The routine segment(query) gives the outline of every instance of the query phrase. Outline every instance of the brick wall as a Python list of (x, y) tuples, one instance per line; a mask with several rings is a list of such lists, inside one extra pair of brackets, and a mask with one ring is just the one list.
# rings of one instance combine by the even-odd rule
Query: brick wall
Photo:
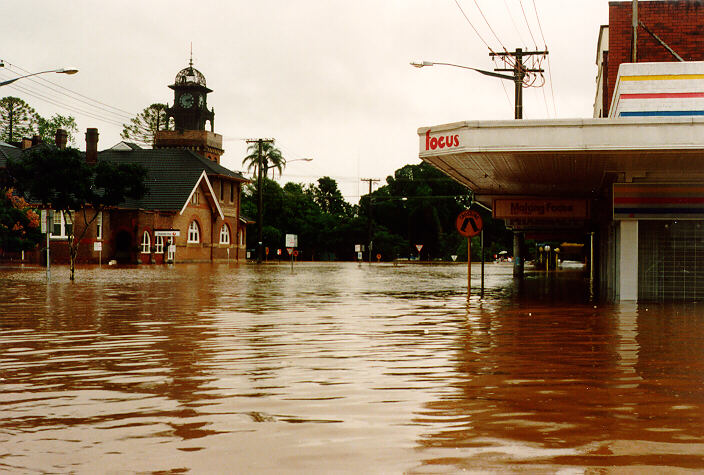
[[(669, 0), (667, 1), (657, 1), (639, 2), (639, 19), (649, 29), (666, 43), (686, 61), (704, 61), (704, 2), (697, 0)], [(608, 100), (610, 105), (619, 65), (626, 62), (631, 62), (632, 2), (628, 1), (609, 2)], [(638, 28), (637, 62), (672, 62), (677, 60), (649, 34), (642, 28)]]

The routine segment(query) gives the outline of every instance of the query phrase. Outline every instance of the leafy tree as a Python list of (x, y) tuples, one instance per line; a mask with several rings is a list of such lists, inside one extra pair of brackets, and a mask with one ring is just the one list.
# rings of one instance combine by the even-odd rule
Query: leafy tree
[[(266, 178), (268, 174), (268, 170), (272, 168), (279, 171), (280, 176), (287, 162), (280, 151), (271, 142), (262, 142), (261, 147), (262, 175)], [(247, 150), (249, 154), (243, 160), (243, 165), (247, 165), (247, 169), (253, 172), (253, 176), (257, 176), (259, 164), (259, 143), (253, 143), (248, 146)]]
[(11, 252), (17, 252), (34, 248), (41, 239), (40, 224), (38, 215), (25, 200), (15, 194), (13, 189), (0, 190), (0, 251)]
[(0, 140), (10, 143), (18, 140), (25, 136), (30, 136), (34, 135), (37, 128), (39, 117), (35, 110), (24, 101), (16, 97), (8, 96), (0, 99)]
[(167, 104), (155, 103), (149, 106), (131, 120), (129, 124), (123, 124), (123, 129), (121, 133), (121, 138), (133, 141), (143, 145), (149, 146), (153, 145), (156, 132), (160, 130), (170, 130), (171, 128), (166, 118), (166, 114)]
[(60, 128), (67, 132), (67, 140), (68, 144), (75, 144), (75, 140), (78, 129), (75, 119), (71, 116), (65, 116), (58, 114), (56, 114), (47, 119), (37, 115), (37, 132), (45, 143), (53, 143), (55, 138), (56, 130)]
[[(72, 148), (60, 149), (48, 145), (31, 149), (19, 160), (8, 159), (8, 170), (19, 190), (32, 199), (62, 214), (68, 222), (75, 224), (68, 228), (67, 237), (70, 259), (70, 279), (74, 281), (75, 271), (75, 262), (80, 242), (91, 225), (105, 208), (118, 205), (127, 198), (139, 199), (148, 192), (146, 182), (146, 170), (141, 166), (130, 164), (117, 164), (110, 162), (101, 161), (94, 165), (86, 163), (82, 153)], [(74, 216), (79, 212), (82, 216), (83, 226), (77, 231)]]
[(351, 207), (345, 200), (335, 180), (327, 176), (318, 179), (318, 185), (312, 188), (315, 201), (320, 207), (323, 212), (338, 215), (344, 215), (349, 214)]

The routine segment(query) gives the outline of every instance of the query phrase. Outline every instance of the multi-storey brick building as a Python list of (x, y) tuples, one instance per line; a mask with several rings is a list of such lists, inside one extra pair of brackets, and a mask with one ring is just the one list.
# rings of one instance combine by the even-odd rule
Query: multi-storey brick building
[[(704, 61), (704, 30), (702, 26), (704, 19), (704, 2), (691, 0), (667, 0), (665, 1), (640, 1), (637, 8), (636, 55), (636, 62)], [(594, 118), (608, 117), (619, 68), (622, 63), (631, 63), (633, 48), (633, 3), (629, 1), (611, 1), (609, 5), (609, 24), (601, 27), (598, 44), (596, 62), (598, 67), (596, 100), (594, 106)]]

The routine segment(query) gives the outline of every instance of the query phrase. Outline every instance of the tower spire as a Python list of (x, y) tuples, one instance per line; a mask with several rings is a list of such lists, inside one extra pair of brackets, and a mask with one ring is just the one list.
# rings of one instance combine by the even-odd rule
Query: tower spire
[(189, 66), (192, 67), (193, 65), (192, 47), (192, 41), (190, 44), (190, 57)]

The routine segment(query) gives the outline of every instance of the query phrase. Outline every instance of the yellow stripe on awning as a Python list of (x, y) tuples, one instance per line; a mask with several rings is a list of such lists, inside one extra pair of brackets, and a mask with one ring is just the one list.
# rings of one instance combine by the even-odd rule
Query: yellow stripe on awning
[(626, 76), (622, 76), (620, 79), (623, 81), (638, 81), (661, 80), (691, 80), (704, 79), (704, 74), (683, 74), (681, 75), (648, 75)]

